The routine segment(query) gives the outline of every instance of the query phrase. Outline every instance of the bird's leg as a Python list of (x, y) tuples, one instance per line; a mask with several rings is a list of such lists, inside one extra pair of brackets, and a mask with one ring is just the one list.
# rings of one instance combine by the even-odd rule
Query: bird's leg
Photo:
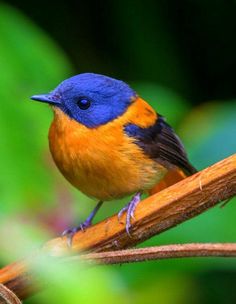
[(90, 226), (91, 226), (92, 222), (93, 219), (100, 208), (102, 206), (103, 202), (104, 201), (99, 201), (93, 210), (89, 215), (86, 220), (77, 227), (70, 228), (65, 230), (62, 234), (62, 236), (67, 236), (67, 239), (68, 247), (71, 247), (72, 241), (72, 237), (73, 239), (74, 234), (80, 230), (84, 231), (84, 230)]
[(140, 201), (141, 199), (142, 192), (137, 192), (133, 197), (129, 203), (123, 208), (122, 208), (118, 214), (118, 219), (120, 222), (120, 219), (123, 214), (123, 213), (127, 211), (126, 220), (126, 230), (127, 234), (131, 237), (129, 229), (130, 229), (131, 225), (131, 218), (135, 219), (134, 218), (134, 214), (136, 207)]
[(102, 205), (103, 203), (103, 201), (99, 201), (95, 207), (84, 222), (80, 224), (78, 228), (81, 228), (77, 230), (83, 230), (90, 226), (92, 224), (92, 220), (93, 220), (96, 214)]

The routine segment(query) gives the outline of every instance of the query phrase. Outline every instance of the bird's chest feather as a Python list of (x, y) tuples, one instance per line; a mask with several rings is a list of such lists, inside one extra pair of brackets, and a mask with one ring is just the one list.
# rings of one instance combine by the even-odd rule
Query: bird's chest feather
[(133, 142), (135, 141), (124, 133), (122, 123), (116, 122), (98, 128), (90, 129), (69, 118), (60, 111), (57, 111), (49, 132), (49, 141), (51, 153), (56, 164), (62, 173), (68, 180), (72, 184), (87, 195), (102, 200), (107, 200), (125, 196), (141, 189), (150, 188), (165, 175), (165, 169), (152, 160), (146, 157), (138, 146)]

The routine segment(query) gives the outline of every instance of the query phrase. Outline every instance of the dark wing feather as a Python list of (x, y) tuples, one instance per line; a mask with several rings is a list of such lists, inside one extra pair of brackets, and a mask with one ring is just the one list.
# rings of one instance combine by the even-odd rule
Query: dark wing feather
[(166, 123), (163, 116), (158, 115), (158, 117), (153, 126), (146, 128), (142, 128), (136, 125), (132, 124), (126, 125), (125, 130), (126, 134), (132, 137), (136, 138), (136, 142), (145, 152), (150, 157), (161, 163), (167, 167), (175, 166), (181, 168), (185, 174), (189, 175), (193, 174), (198, 171), (190, 164), (188, 159), (183, 145), (178, 137), (175, 133), (173, 129)]

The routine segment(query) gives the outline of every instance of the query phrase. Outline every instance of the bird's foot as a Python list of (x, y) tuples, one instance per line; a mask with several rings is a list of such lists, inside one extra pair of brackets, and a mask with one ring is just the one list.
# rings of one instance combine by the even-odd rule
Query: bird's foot
[(84, 232), (90, 225), (91, 227), (92, 221), (90, 219), (86, 219), (85, 221), (78, 226), (76, 227), (71, 228), (64, 230), (64, 231), (61, 236), (63, 237), (66, 236), (67, 240), (67, 244), (69, 248), (71, 247), (73, 238), (76, 233), (81, 230), (82, 231)]
[(118, 218), (119, 222), (124, 212), (127, 212), (126, 217), (126, 231), (130, 238), (131, 236), (130, 232), (131, 224), (131, 218), (135, 219), (134, 218), (134, 214), (136, 207), (140, 201), (141, 199), (141, 192), (137, 192), (133, 197), (129, 203), (123, 208), (122, 208), (118, 214)]
[(99, 210), (103, 203), (102, 201), (99, 201), (95, 207), (86, 220), (77, 227), (67, 229), (62, 233), (62, 237), (65, 236), (67, 237), (67, 244), (69, 248), (71, 247), (72, 243), (73, 235), (74, 237), (75, 233), (81, 230), (84, 231), (90, 226), (92, 225), (92, 221), (96, 214), (98, 210)]

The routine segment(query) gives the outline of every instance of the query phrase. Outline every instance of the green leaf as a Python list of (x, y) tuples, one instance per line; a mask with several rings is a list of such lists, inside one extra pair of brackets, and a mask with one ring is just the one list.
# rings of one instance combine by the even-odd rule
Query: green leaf
[(184, 121), (179, 131), (186, 145), (187, 151), (190, 152), (192, 162), (200, 169), (210, 165), (236, 152), (236, 142), (235, 138), (236, 130), (236, 125), (235, 121), (236, 117), (236, 101), (231, 101), (223, 102), (209, 102), (204, 104), (192, 111), (192, 112)]
[(22, 209), (22, 206), (32, 206), (39, 207), (43, 202), (52, 200), (53, 176), (51, 171), (47, 143), (47, 133), (52, 115), (49, 109), (44, 105), (32, 102), (29, 98), (32, 94), (46, 92), (54, 88), (57, 84), (71, 73), (71, 67), (62, 51), (38, 28), (28, 19), (18, 11), (6, 5), (0, 4), (0, 34), (1, 38), (0, 51), (0, 81), (1, 85), (0, 90), (0, 101), (1, 105), (0, 118), (0, 148), (1, 170), (0, 181), (1, 203), (1, 211)]

